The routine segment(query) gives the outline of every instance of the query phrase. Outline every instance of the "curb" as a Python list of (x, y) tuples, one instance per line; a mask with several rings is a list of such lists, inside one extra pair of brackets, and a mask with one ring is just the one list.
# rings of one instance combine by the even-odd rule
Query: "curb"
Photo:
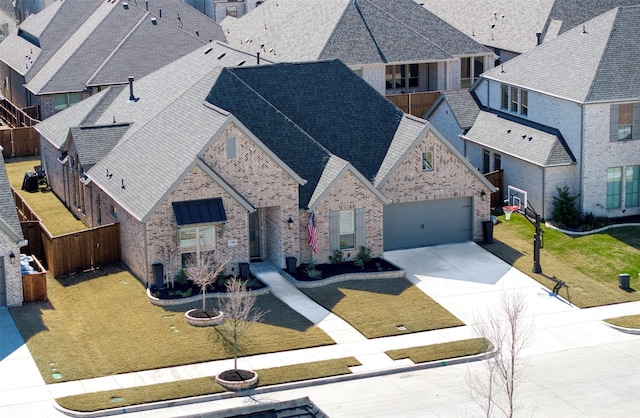
[[(166, 307), (167, 306), (174, 306), (201, 301), (202, 301), (202, 294), (198, 294), (193, 296), (177, 299), (161, 299), (154, 297), (151, 293), (149, 287), (146, 290), (147, 297), (150, 303), (156, 306)], [(205, 299), (217, 299), (228, 298), (227, 294), (218, 292), (209, 292), (205, 294)], [(271, 289), (268, 284), (264, 283), (265, 287), (261, 289), (249, 291), (253, 294), (258, 295), (264, 295), (270, 293)]]
[(611, 324), (605, 321), (602, 321), (603, 323), (611, 328), (624, 333), (635, 335), (640, 335), (640, 329), (634, 328), (629, 328)]
[(113, 416), (118, 415), (193, 404), (240, 397), (250, 397), (255, 395), (302, 388), (306, 387), (347, 381), (413, 371), (422, 370), (480, 361), (494, 357), (497, 352), (496, 347), (493, 350), (485, 353), (443, 360), (415, 364), (380, 370), (361, 372), (345, 375), (341, 375), (309, 380), (255, 388), (238, 392), (228, 392), (181, 399), (143, 404), (92, 412), (82, 412), (69, 410), (59, 405), (54, 398), (52, 402), (54, 408), (65, 415), (78, 418), (87, 418)]

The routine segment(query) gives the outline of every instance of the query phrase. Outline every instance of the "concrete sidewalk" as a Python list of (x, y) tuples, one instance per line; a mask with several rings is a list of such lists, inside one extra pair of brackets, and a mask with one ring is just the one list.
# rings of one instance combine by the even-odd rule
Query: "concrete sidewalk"
[[(390, 252), (385, 254), (385, 258), (406, 269), (408, 278), (422, 290), (467, 324), (471, 325), (480, 319), (485, 309), (499, 305), (502, 294), (517, 291), (525, 297), (528, 305), (527, 313), (535, 328), (534, 343), (526, 350), (529, 356), (552, 355), (574, 349), (585, 349), (610, 344), (626, 344), (624, 350), (633, 351), (635, 346), (640, 354), (640, 336), (624, 334), (605, 325), (600, 321), (606, 318), (640, 313), (640, 302), (629, 303), (582, 310), (578, 309), (539, 284), (473, 243), (451, 245)], [(0, 310), (0, 417), (63, 416), (53, 406), (53, 398), (67, 395), (152, 384), (214, 375), (230, 366), (231, 359), (85, 380), (45, 385), (7, 310)], [(394, 362), (384, 354), (386, 350), (469, 338), (474, 335), (470, 326), (368, 340), (342, 320), (314, 303), (278, 273), (268, 269), (255, 272), (271, 286), (273, 294), (315, 323), (336, 340), (336, 345), (246, 357), (239, 360), (240, 367), (258, 369), (355, 355), (363, 365), (353, 370), (356, 376), (406, 368), (411, 361)], [(238, 406), (248, 401), (243, 397), (132, 414), (136, 416), (174, 416), (203, 413)], [(351, 416), (340, 414), (339, 402), (344, 402), (344, 398), (336, 399), (334, 404), (324, 398), (322, 390), (333, 392), (334, 384), (316, 386), (313, 381), (308, 383), (324, 404), (312, 398), (318, 406), (331, 416)], [(283, 399), (273, 393), (266, 395), (252, 396), (252, 400)], [(377, 410), (374, 404), (371, 412), (359, 415), (375, 416)], [(406, 403), (407, 412), (419, 406)], [(631, 365), (640, 365), (640, 357)], [(362, 385), (353, 383), (354, 390)], [(354, 399), (362, 394), (353, 392)], [(282, 389), (282, 395), (292, 393)], [(341, 390), (350, 390), (340, 385)]]

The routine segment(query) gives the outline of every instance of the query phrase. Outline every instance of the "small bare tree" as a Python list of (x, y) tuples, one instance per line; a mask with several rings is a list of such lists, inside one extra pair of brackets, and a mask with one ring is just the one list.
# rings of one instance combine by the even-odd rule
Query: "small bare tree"
[(190, 256), (187, 261), (185, 266), (185, 270), (188, 274), (188, 278), (200, 287), (202, 296), (202, 311), (206, 312), (206, 287), (212, 285), (217, 280), (219, 276), (224, 270), (231, 258), (227, 257), (220, 261), (217, 260), (214, 251), (203, 253), (202, 252), (200, 257)]
[(487, 417), (492, 417), (497, 410), (502, 412), (506, 417), (512, 418), (517, 408), (514, 402), (517, 383), (521, 378), (527, 363), (521, 354), (531, 340), (533, 328), (525, 321), (526, 301), (521, 293), (510, 293), (503, 296), (500, 312), (489, 311), (483, 321), (476, 321), (474, 328), (477, 334), (494, 343), (495, 355), (485, 361), (486, 373), (482, 375), (478, 373), (468, 373), (467, 382), (473, 400), (480, 405)]
[(246, 333), (253, 323), (258, 322), (263, 318), (266, 313), (255, 308), (255, 304), (258, 296), (246, 290), (246, 282), (238, 278), (234, 277), (227, 281), (226, 285), (227, 291), (227, 297), (219, 299), (220, 310), (225, 314), (225, 322), (217, 328), (232, 344), (234, 360), (234, 370), (238, 370), (237, 366), (238, 346), (238, 338)]

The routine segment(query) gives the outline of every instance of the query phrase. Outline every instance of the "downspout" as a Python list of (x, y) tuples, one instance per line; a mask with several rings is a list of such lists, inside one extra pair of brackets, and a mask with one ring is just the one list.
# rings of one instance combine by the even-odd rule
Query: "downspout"
[(546, 187), (546, 181), (545, 183), (546, 175), (546, 167), (543, 166), (542, 171), (542, 210), (541, 219), (545, 220), (546, 218), (546, 214), (545, 216), (546, 210), (546, 193), (545, 195)]
[(143, 243), (144, 263), (144, 269), (145, 283), (148, 289), (150, 287), (152, 282), (149, 278), (149, 260), (148, 253), (147, 232), (147, 228), (146, 223), (141, 221), (143, 228), (143, 239), (144, 245)]
[(581, 110), (581, 115), (580, 136), (579, 140), (580, 152), (580, 160), (578, 164), (578, 168), (579, 180), (578, 185), (579, 189), (578, 191), (580, 198), (579, 202), (580, 202), (579, 206), (580, 213), (583, 213), (584, 207), (583, 182), (583, 169), (582, 169), (584, 162), (584, 144), (583, 140), (584, 134), (584, 108), (582, 104), (578, 104)]

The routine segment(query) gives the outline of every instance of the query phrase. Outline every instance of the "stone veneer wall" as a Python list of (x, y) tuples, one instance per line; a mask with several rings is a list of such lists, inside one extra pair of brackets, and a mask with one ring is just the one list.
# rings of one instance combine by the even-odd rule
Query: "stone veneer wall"
[[(471, 196), (473, 201), (473, 237), (476, 241), (482, 238), (482, 220), (489, 220), (490, 214), (490, 200), (482, 201), (480, 197), (480, 190), (487, 188), (482, 181), (445, 145), (438, 138), (433, 132), (429, 131), (425, 137), (414, 147), (400, 165), (380, 187), (381, 192), (394, 204)], [(422, 152), (432, 151), (434, 160), (434, 171), (422, 172)]]
[[(8, 307), (15, 306), (22, 306), (23, 300), (22, 279), (19, 259), (20, 249), (17, 244), (4, 234), (0, 232), (0, 262), (4, 263), (5, 281), (7, 304)], [(16, 255), (16, 261), (12, 264), (10, 261), (10, 254), (12, 253)]]
[[(300, 241), (301, 255), (300, 262), (308, 262), (312, 260), (318, 264), (328, 262), (328, 258), (332, 253), (330, 246), (329, 213), (333, 211), (366, 208), (365, 218), (366, 232), (365, 245), (370, 248), (373, 257), (380, 257), (383, 253), (383, 237), (382, 233), (383, 223), (383, 202), (352, 173), (348, 171), (331, 189), (314, 210), (316, 222), (318, 241), (318, 253), (312, 254), (311, 248), (308, 243), (309, 239), (307, 229), (310, 213), (305, 211), (301, 212), (301, 219), (300, 228), (301, 234)], [(358, 252), (356, 250), (350, 251), (352, 257)]]

